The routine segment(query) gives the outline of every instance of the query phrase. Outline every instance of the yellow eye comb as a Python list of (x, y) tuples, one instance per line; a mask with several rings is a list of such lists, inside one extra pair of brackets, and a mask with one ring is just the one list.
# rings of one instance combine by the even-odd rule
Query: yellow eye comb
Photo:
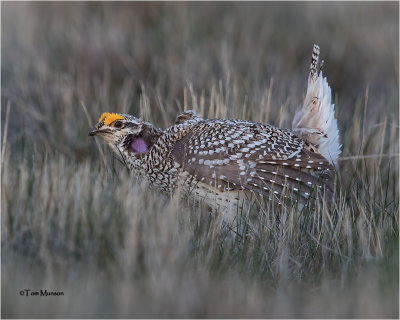
[(98, 122), (102, 122), (100, 121), (104, 120), (105, 125), (109, 125), (116, 120), (120, 119), (123, 120), (124, 118), (120, 115), (116, 113), (112, 113), (104, 112), (100, 117)]

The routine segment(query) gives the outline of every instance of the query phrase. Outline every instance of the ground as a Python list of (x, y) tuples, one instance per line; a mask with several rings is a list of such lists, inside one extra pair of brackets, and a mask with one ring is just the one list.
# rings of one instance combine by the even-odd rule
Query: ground
[[(398, 176), (399, 102), (399, 4), (395, 2), (310, 2), (217, 3), (69, 2), (23, 3), (1, 2), (2, 75), (1, 222), (2, 293), (1, 314), (5, 318), (84, 317), (196, 317), (265, 318), (272, 317), (399, 318), (398, 220), (399, 202)], [(247, 211), (237, 213), (243, 221), (236, 235), (219, 227), (218, 214), (176, 199), (162, 199), (130, 174), (103, 143), (86, 135), (102, 112), (125, 112), (140, 116), (162, 128), (168, 127), (182, 110), (192, 108), (205, 116), (239, 118), (289, 128), (296, 108), (304, 98), (313, 43), (321, 46), (321, 58), (325, 60), (324, 71), (332, 88), (343, 150), (337, 166), (338, 195), (333, 208), (303, 211), (270, 209), (260, 216), (256, 231), (245, 223)], [(62, 294), (46, 296), (40, 290)]]

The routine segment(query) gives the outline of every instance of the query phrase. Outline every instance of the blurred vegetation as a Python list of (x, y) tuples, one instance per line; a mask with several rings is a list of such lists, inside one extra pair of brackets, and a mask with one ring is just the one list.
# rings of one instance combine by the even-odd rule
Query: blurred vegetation
[[(399, 192), (398, 186), (399, 92), (399, 4), (395, 2), (189, 2), (25, 2), (21, 3), (1, 2), (1, 12), (2, 198), (2, 317), (373, 317), (399, 317), (398, 230)], [(176, 199), (166, 200), (150, 193), (115, 158), (107, 147), (101, 144), (106, 160), (105, 165), (96, 144), (86, 133), (103, 111), (125, 112), (140, 116), (162, 128), (169, 126), (181, 110), (192, 108), (206, 116), (243, 118), (289, 128), (296, 108), (304, 97), (313, 43), (320, 44), (325, 73), (333, 92), (343, 150), (337, 173), (339, 196), (333, 210), (297, 213), (283, 210), (261, 218), (258, 232), (244, 227), (236, 236), (219, 230), (217, 218), (204, 208), (185, 207)], [(19, 297), (19, 290), (31, 288), (64, 291), (64, 297), (34, 298)]]

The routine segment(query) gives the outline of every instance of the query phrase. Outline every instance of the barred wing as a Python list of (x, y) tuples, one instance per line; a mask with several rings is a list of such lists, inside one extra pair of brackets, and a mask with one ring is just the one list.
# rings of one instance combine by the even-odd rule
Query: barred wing
[(279, 198), (285, 188), (297, 193), (303, 201), (307, 200), (312, 190), (316, 186), (327, 189), (331, 193), (333, 189), (332, 180), (326, 173), (332, 168), (327, 159), (322, 156), (313, 146), (307, 144), (288, 130), (261, 124), (239, 120), (227, 120), (218, 119), (200, 121), (192, 127), (192, 131), (174, 144), (171, 155), (183, 171), (197, 180), (221, 191), (236, 190), (251, 190), (261, 195), (267, 195), (271, 198)]

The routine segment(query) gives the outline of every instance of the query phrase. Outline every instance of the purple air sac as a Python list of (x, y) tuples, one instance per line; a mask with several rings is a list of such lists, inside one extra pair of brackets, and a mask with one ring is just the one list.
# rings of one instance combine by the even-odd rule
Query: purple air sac
[(131, 144), (132, 149), (136, 152), (139, 153), (143, 153), (147, 151), (148, 150), (146, 142), (141, 138), (136, 138), (138, 139), (133, 140)]

